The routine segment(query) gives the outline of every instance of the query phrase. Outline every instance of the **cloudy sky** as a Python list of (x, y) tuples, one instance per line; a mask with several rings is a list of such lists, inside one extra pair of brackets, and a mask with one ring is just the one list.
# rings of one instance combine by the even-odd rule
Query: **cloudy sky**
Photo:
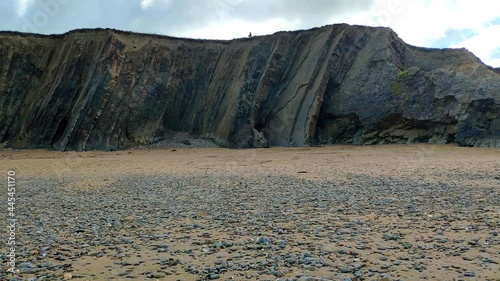
[(182, 37), (224, 39), (228, 39), (247, 36), (250, 31), (255, 35), (271, 34), (277, 31), (303, 29), (335, 23), (344, 23), (377, 26), (388, 26), (394, 29), (403, 40), (413, 45), (431, 47), (464, 47), (475, 53), (484, 63), (500, 68), (500, 1), (496, 0), (326, 0), (83, 0), (0, 0), (0, 30), (13, 30), (48, 34), (65, 32), (69, 30), (80, 28), (107, 27), (133, 31), (163, 34)]

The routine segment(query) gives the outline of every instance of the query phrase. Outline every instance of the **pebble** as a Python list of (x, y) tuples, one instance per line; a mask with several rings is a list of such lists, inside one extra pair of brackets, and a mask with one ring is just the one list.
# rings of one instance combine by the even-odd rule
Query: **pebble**
[(352, 268), (343, 266), (344, 267), (340, 267), (339, 269), (341, 273), (350, 273), (352, 270)]
[[(85, 280), (88, 276), (80, 278), (72, 263), (84, 256), (94, 259), (112, 259), (114, 275), (132, 280), (144, 277), (160, 279), (172, 274), (172, 280), (182, 279), (179, 274), (193, 275), (191, 279), (209, 280), (233, 278), (228, 280), (314, 280), (326, 271), (339, 280), (397, 280), (384, 277), (409, 272), (433, 280), (429, 265), (436, 263), (443, 273), (455, 273), (469, 279), (498, 266), (499, 255), (494, 250), (497, 224), (489, 223), (495, 220), (494, 206), (498, 206), (499, 198), (491, 195), (493, 191), (484, 192), (485, 197), (478, 201), (481, 190), (450, 183), (411, 182), (406, 179), (382, 177), (375, 179), (360, 175), (344, 183), (299, 179), (286, 176), (244, 177), (228, 174), (207, 174), (187, 176), (123, 176), (98, 192), (93, 191), (60, 189), (65, 183), (52, 179), (40, 179), (30, 182), (28, 177), (19, 195), (27, 200), (27, 204), (20, 204), (17, 215), (24, 224), (26, 239), (25, 252), (31, 254), (22, 258), (17, 268), (37, 276), (35, 280), (74, 279)], [(460, 267), (439, 263), (433, 252), (460, 259)], [(152, 256), (136, 256), (142, 250), (153, 251)], [(151, 265), (158, 267), (141, 272), (138, 268)], [(6, 273), (1, 272), (0, 280), (10, 280)], [(384, 216), (398, 219), (384, 221)], [(33, 249), (37, 249), (37, 257), (33, 257)], [(479, 257), (475, 251), (484, 250)], [(5, 254), (0, 258), (5, 265)]]
[(164, 272), (156, 271), (149, 274), (150, 279), (151, 278), (163, 278), (167, 276), (168, 275)]
[(23, 262), (19, 264), (18, 267), (20, 269), (28, 269), (35, 268), (35, 265), (33, 263), (29, 262)]
[(464, 277), (475, 277), (475, 273), (473, 272), (466, 272), (462, 275), (464, 275)]

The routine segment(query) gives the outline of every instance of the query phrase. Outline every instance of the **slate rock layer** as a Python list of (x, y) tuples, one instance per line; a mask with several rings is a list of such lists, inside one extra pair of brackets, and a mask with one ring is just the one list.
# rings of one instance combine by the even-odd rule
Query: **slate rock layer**
[(294, 32), (279, 32), (272, 35), (223, 41), (186, 39), (126, 32), (108, 29), (77, 30), (61, 35), (43, 35), (0, 32), (0, 141), (12, 147), (25, 148), (52, 147), (59, 150), (112, 150), (160, 141), (170, 132), (187, 132), (193, 135), (213, 139), (217, 144), (227, 147), (303, 146), (315, 144), (336, 144), (439, 143), (455, 142), (465, 146), (500, 147), (500, 70), (487, 66), (466, 49), (426, 49), (406, 44), (390, 29), (341, 24)]

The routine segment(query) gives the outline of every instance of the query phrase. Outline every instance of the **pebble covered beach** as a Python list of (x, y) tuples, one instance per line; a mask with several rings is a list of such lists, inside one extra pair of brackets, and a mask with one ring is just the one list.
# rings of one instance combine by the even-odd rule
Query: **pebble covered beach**
[[(500, 149), (465, 148), (447, 145), (334, 146), (303, 148), (280, 148), (236, 150), (209, 147), (191, 148), (192, 141), (181, 147), (153, 147), (110, 152), (60, 152), (40, 150), (1, 150), (1, 171), (16, 170), (16, 273), (7, 272), (5, 265), (0, 275), (1, 280), (340, 280), (500, 280)], [(2, 265), (8, 263), (6, 240), (0, 242)]]

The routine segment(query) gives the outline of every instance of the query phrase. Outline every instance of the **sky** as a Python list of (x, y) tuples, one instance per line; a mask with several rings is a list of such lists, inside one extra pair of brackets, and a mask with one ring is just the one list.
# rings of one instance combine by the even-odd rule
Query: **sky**
[(212, 39), (228, 39), (246, 37), (250, 32), (254, 35), (263, 35), (285, 30), (306, 29), (336, 23), (342, 23), (391, 27), (405, 42), (417, 46), (439, 48), (457, 48), (464, 47), (471, 51), (485, 63), (495, 67), (500, 67), (500, 0), (325, 0), (152, 0), (0, 0), (0, 30), (8, 30), (48, 34), (61, 33), (80, 28), (114, 28), (122, 30), (160, 34), (181, 37)]

